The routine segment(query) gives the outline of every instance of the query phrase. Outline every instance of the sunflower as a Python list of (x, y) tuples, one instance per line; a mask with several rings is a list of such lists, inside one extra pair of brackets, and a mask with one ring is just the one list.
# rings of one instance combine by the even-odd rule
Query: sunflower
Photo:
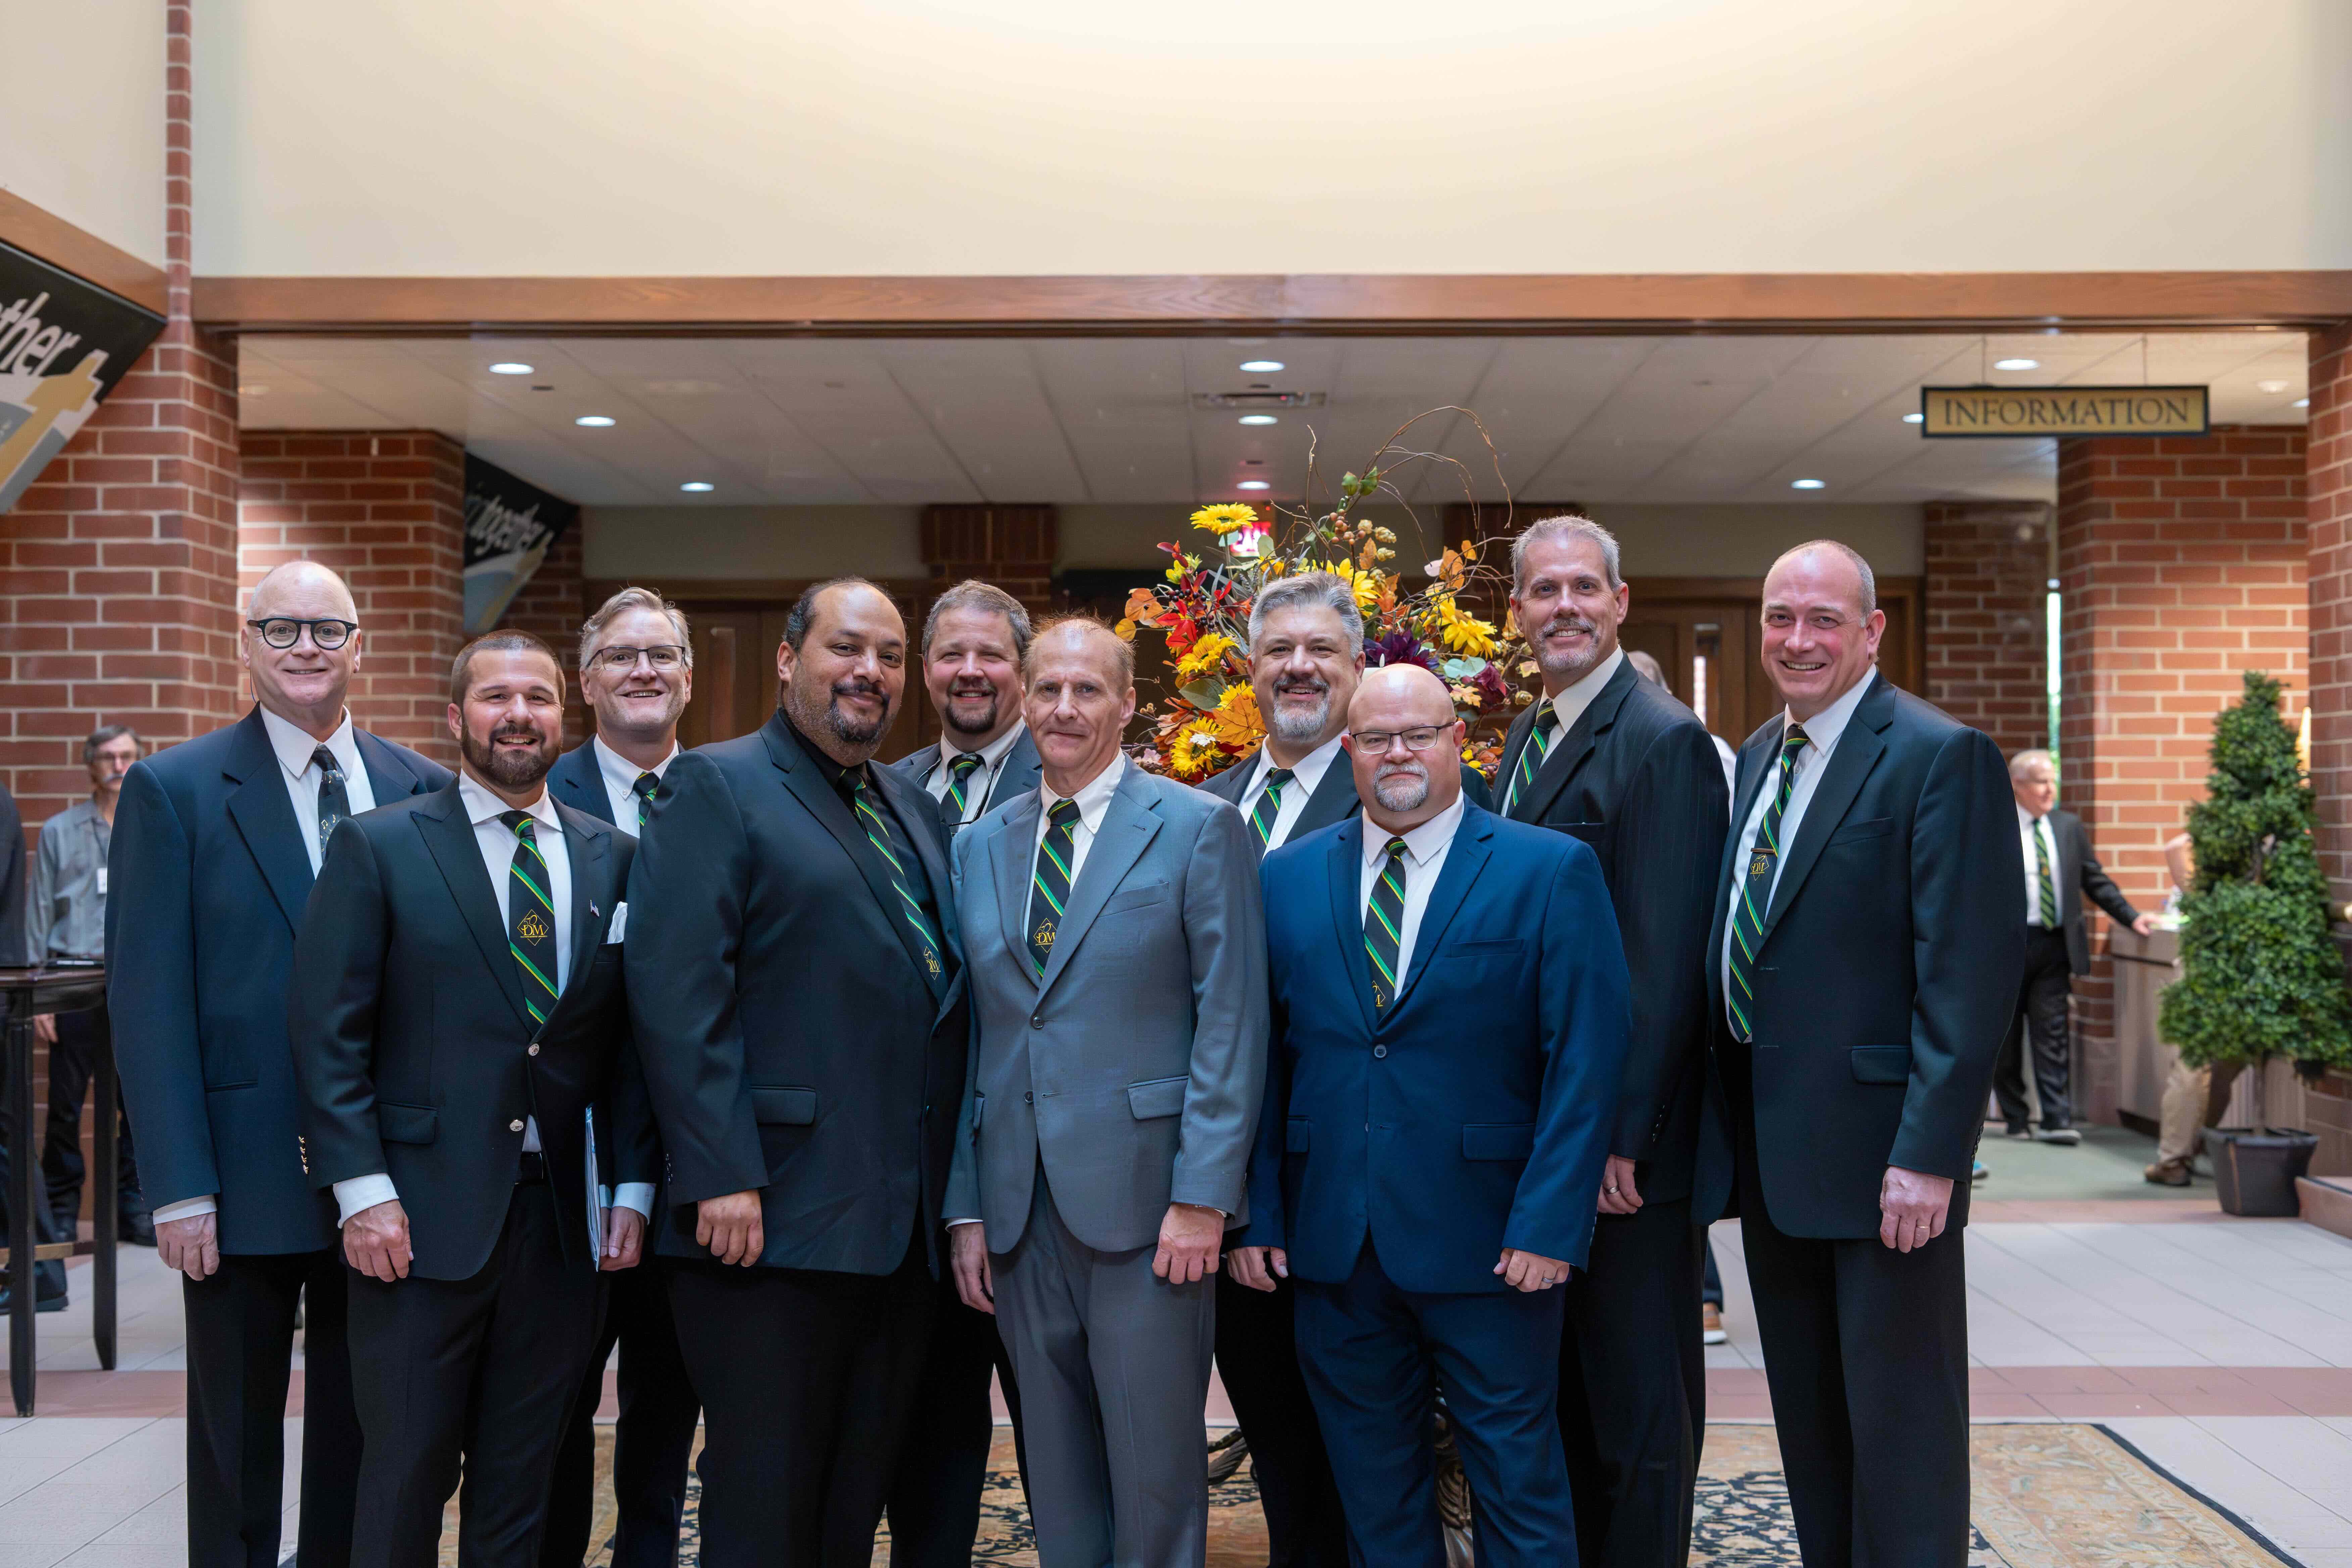
[(1316, 563), (1308, 569), (1328, 573), (1348, 583), (1360, 612), (1368, 613), (1379, 608), (1381, 599), (1381, 574), (1359, 568), (1350, 562), (1341, 561), (1336, 563)]
[(1181, 778), (1196, 778), (1207, 771), (1219, 755), (1213, 721), (1204, 716), (1189, 721), (1181, 727), (1170, 743), (1169, 764), (1173, 773)]
[(1450, 596), (1440, 601), (1438, 606), (1442, 626), (1443, 640), (1449, 648), (1465, 658), (1489, 658), (1496, 652), (1496, 627), (1491, 624), (1463, 612)]
[(1216, 672), (1220, 668), (1224, 653), (1239, 646), (1234, 639), (1217, 633), (1212, 633), (1201, 637), (1180, 659), (1176, 667), (1176, 673), (1180, 682), (1187, 684)]
[(1192, 526), (1212, 532), (1221, 538), (1240, 529), (1256, 524), (1259, 521), (1255, 509), (1246, 503), (1221, 503), (1202, 507), (1191, 515)]
[(1220, 742), (1236, 749), (1245, 749), (1264, 739), (1265, 726), (1253, 687), (1238, 682), (1227, 688), (1221, 697), (1213, 719)]

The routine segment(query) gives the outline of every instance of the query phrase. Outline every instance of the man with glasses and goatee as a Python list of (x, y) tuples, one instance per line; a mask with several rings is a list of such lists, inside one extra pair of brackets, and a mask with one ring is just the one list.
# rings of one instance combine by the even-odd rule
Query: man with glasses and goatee
[(344, 1333), (347, 1270), (337, 1246), (335, 1205), (313, 1190), (304, 1172), (296, 1075), (287, 1031), (287, 994), (295, 938), (331, 829), (345, 816), (445, 786), (451, 775), (434, 762), (354, 728), (344, 700), (362, 644), (352, 595), (332, 571), (299, 560), (270, 571), (253, 590), (238, 647), (257, 705), (238, 723), (156, 752), (125, 774), (110, 854), (109, 1001), (124, 1100), (139, 1133), (140, 1167), (163, 1264), (181, 1272), (186, 1320), (189, 1561), (193, 1568), (268, 1568), (279, 1560), (285, 1405), (299, 1299), (304, 1299), (305, 1409), (298, 1556), (304, 1568), (336, 1568), (349, 1560), (359, 1446)]
[[(614, 1441), (613, 1485), (616, 1511), (614, 1568), (667, 1568), (676, 1561), (692, 1442), (701, 1410), (680, 1352), (661, 1270), (644, 1267), (614, 1273), (608, 1281), (603, 1328), (592, 1352), (557, 1463), (539, 1561), (548, 1568), (576, 1568), (589, 1553), (594, 1500), (594, 1424), (606, 1364), (618, 1345), (618, 1415)], [(650, 821), (666, 772), (678, 752), (677, 725), (692, 694), (692, 649), (685, 614), (652, 590), (632, 586), (613, 595), (582, 626), (578, 655), (581, 686), (594, 717), (594, 736), (560, 757), (547, 777), (554, 798), (637, 837)]]

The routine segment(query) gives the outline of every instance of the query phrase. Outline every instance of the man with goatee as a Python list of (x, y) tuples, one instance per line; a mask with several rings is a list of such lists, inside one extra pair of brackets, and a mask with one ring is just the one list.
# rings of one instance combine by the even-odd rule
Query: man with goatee
[(627, 958), (630, 1000), (667, 1163), (659, 1243), (682, 1349), (705, 1412), (700, 1560), (713, 1568), (866, 1564), (928, 1349), (943, 1247), (941, 1206), (964, 1072), (968, 1026), (959, 937), (935, 802), (872, 759), (902, 700), (908, 647), (900, 612), (873, 584), (849, 577), (816, 584), (790, 609), (777, 658), (782, 706), (759, 731), (677, 758), (635, 865)]
[[(464, 1475), (457, 1552), (467, 1563), (524, 1564), (535, 1560), (556, 1450), (596, 1329), (599, 1270), (632, 1268), (639, 1260), (654, 1160), (641, 1089), (629, 1068), (620, 942), (632, 842), (600, 821), (551, 800), (543, 782), (562, 742), (563, 678), (552, 651), (529, 633), (503, 630), (475, 640), (453, 661), (448, 721), (464, 764), (454, 785), (344, 820), (334, 831), (296, 944), (288, 1016), (300, 1082), (308, 1175), (338, 1205), (349, 1282), (352, 1384), (362, 1438), (352, 1561), (367, 1568), (425, 1568), (438, 1562), (444, 1506)], [(602, 1147), (588, 1130), (590, 1107), (614, 1101)]]

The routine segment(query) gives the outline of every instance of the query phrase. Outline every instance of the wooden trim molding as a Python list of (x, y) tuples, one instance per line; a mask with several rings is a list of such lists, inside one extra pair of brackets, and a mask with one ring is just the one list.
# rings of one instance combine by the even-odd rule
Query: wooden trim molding
[(1965, 330), (2306, 326), (2352, 318), (2352, 270), (2219, 272), (1532, 275), (1271, 275), (1098, 277), (450, 278), (206, 277), (194, 280), (197, 322), (220, 331), (328, 333), (490, 332), (810, 335), (1109, 333), (1175, 335), (1247, 329), (1349, 334)]
[(167, 313), (164, 272), (5, 189), (0, 189), (0, 240), (156, 313)]

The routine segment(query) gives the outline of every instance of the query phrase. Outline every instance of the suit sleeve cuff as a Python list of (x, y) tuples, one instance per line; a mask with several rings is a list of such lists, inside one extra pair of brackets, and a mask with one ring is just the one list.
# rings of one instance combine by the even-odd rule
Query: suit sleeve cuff
[(197, 1217), (217, 1212), (217, 1196), (209, 1194), (183, 1200), (154, 1209), (151, 1216), (152, 1222), (159, 1225)]
[(331, 1185), (339, 1208), (339, 1226), (362, 1211), (397, 1199), (396, 1189), (388, 1174), (378, 1173), (337, 1181)]
[(632, 1209), (649, 1221), (653, 1205), (654, 1184), (649, 1183), (623, 1183), (616, 1185), (611, 1207)]

